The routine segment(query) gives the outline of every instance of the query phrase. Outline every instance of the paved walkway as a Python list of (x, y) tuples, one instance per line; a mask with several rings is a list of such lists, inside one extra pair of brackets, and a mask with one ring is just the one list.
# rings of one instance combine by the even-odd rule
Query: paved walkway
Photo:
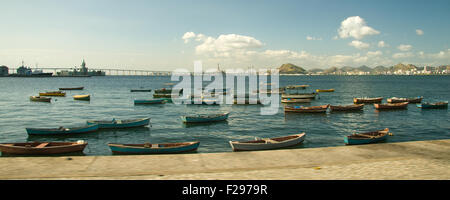
[(205, 180), (218, 179), (224, 180), (243, 179), (309, 180), (314, 179), (440, 179), (450, 180), (450, 140), (434, 140), (413, 142), (372, 144), (368, 145), (297, 149), (267, 151), (194, 154), (132, 156), (95, 156), (65, 157), (6, 157), (0, 158), (0, 179), (124, 179), (128, 180), (157, 179), (182, 179), (186, 180), (197, 179)]

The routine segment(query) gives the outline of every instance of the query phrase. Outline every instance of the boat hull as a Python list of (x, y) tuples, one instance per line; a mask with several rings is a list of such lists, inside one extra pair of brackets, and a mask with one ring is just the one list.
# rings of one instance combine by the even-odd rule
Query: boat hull
[(417, 105), (417, 107), (424, 109), (447, 109), (448, 107), (448, 102), (442, 102), (439, 104), (431, 104), (425, 103)]
[(77, 100), (90, 101), (90, 95), (77, 95), (73, 96), (74, 100)]
[(363, 110), (364, 106), (364, 104), (353, 104), (355, 105), (341, 106), (334, 106), (330, 105), (330, 110), (334, 112), (339, 111), (345, 112), (346, 111), (359, 111)]
[(383, 99), (384, 98), (381, 97), (377, 98), (354, 98), (353, 101), (355, 104), (368, 103), (381, 103)]
[(60, 93), (39, 93), (39, 96), (52, 96), (61, 97), (65, 97), (66, 95), (67, 94), (62, 92)]
[(281, 103), (307, 103), (311, 102), (311, 99), (307, 98), (308, 99), (292, 99), (286, 98), (288, 99), (283, 99), (282, 98)]
[(332, 89), (318, 89), (315, 91), (319, 93), (320, 92), (333, 92), (336, 90)]
[(200, 116), (181, 116), (182, 121), (185, 123), (205, 123), (222, 121), (227, 120), (229, 116), (229, 113), (225, 113), (225, 114), (216, 115)]
[(101, 129), (115, 129), (132, 128), (146, 126), (150, 124), (150, 118), (144, 118), (146, 119), (134, 120), (128, 120), (122, 121), (122, 120), (106, 122), (107, 121), (87, 121), (87, 125), (93, 125), (98, 124), (98, 128)]
[[(386, 140), (389, 134), (389, 129), (386, 128), (386, 129), (374, 132), (367, 133), (357, 134), (350, 136), (346, 136), (344, 139), (345, 144), (348, 145), (354, 145), (367, 144), (379, 142)], [(366, 137), (362, 137), (359, 135), (370, 135), (374, 136), (372, 138)]]
[(149, 89), (131, 89), (130, 92), (150, 92), (153, 90)]
[(320, 106), (304, 107), (300, 107), (298, 108), (286, 106), (284, 107), (284, 111), (287, 112), (305, 113), (326, 113), (329, 106), (330, 105), (322, 105), (324, 106)]
[(188, 143), (179, 143), (183, 145), (181, 145), (172, 147), (163, 147), (169, 144), (158, 144), (159, 147), (155, 148), (151, 146), (147, 147), (142, 146), (144, 145), (136, 146), (129, 145), (123, 144), (108, 144), (111, 150), (114, 154), (172, 154), (190, 152), (195, 151), (198, 149), (200, 142), (192, 142)]
[(317, 94), (318, 93), (311, 93), (309, 94), (282, 94), (282, 99), (315, 99), (315, 98)]
[(134, 104), (164, 104), (165, 102), (165, 100), (163, 99), (151, 99), (149, 100), (134, 100)]
[[(50, 142), (51, 146), (41, 148), (35, 147), (40, 144), (42, 143), (32, 142), (34, 143), (29, 142), (31, 143), (26, 143), (4, 144), (0, 144), (0, 150), (2, 154), (25, 155), (43, 155), (60, 154), (69, 153), (82, 152), (85, 148), (87, 145), (87, 143), (77, 144), (79, 143), (61, 142)], [(58, 146), (52, 146), (54, 145), (60, 145)], [(16, 145), (20, 145), (21, 146), (16, 146)], [(28, 147), (26, 146), (29, 145)]]
[(78, 87), (74, 88), (59, 88), (59, 90), (82, 90), (85, 88), (83, 87)]
[(57, 129), (59, 128), (52, 129), (48, 129), (30, 128), (26, 128), (28, 135), (64, 135), (75, 134), (88, 133), (97, 131), (99, 127), (98, 124), (92, 124), (94, 125), (89, 125), (85, 127), (75, 128), (71, 128)]
[(229, 142), (234, 152), (235, 151), (247, 151), (266, 150), (270, 150), (283, 148), (295, 146), (300, 144), (304, 141), (306, 134), (302, 133), (304, 134), (299, 134), (296, 138), (282, 142), (274, 143), (252, 143), (232, 141)]
[(408, 102), (405, 102), (401, 103), (396, 103), (380, 104), (374, 104), (374, 107), (378, 110), (386, 110), (403, 109), (407, 109), (407, 107), (409, 103)]
[(41, 102), (46, 102), (50, 103), (51, 102), (51, 98), (44, 97), (40, 97), (32, 96), (30, 97), (30, 101)]
[(423, 99), (422, 97), (416, 98), (394, 98), (396, 97), (387, 99), (387, 102), (390, 103), (401, 103), (405, 102), (412, 103), (421, 103), (422, 99)]

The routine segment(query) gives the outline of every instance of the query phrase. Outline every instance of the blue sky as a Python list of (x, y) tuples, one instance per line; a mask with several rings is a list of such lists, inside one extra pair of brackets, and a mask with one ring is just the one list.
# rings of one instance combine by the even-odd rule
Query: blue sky
[[(194, 60), (202, 60), (205, 67), (215, 67), (218, 63), (224, 68), (246, 68), (250, 66), (262, 68), (272, 68), (288, 62), (310, 69), (337, 66), (383, 65), (387, 66), (402, 62), (420, 65), (433, 65), (450, 64), (450, 0), (438, 1), (352, 1), (348, 0), (282, 1), (249, 0), (207, 1), (194, 0), (162, 1), (143, 0), (139, 1), (99, 0), (58, 1), (54, 0), (0, 0), (0, 64), (16, 67), (24, 60), (26, 64), (34, 67), (38, 62), (39, 67), (72, 67), (80, 64), (82, 59), (86, 59), (88, 66), (95, 67), (132, 69), (167, 70), (179, 68), (192, 69)], [(385, 44), (379, 46), (380, 40)]]

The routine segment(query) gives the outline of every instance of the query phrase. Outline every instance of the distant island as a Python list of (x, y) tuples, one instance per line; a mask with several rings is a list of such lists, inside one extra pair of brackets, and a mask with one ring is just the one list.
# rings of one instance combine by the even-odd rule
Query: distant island
[(433, 67), (429, 66), (418, 67), (412, 64), (404, 64), (400, 63), (396, 65), (388, 67), (381, 66), (377, 66), (373, 68), (364, 65), (359, 67), (354, 67), (346, 66), (338, 68), (339, 67), (332, 67), (325, 69), (315, 69), (307, 70), (303, 68), (290, 63), (281, 65), (278, 69), (280, 74), (283, 75), (432, 75), (430, 74), (443, 75), (450, 74), (450, 65), (442, 65), (437, 67)]

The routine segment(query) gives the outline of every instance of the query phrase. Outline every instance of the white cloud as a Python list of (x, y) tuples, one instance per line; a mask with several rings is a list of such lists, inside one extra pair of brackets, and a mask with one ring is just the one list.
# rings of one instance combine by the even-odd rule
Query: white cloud
[(340, 23), (342, 24), (338, 30), (339, 37), (342, 38), (347, 38), (352, 37), (358, 40), (359, 40), (366, 36), (371, 35), (376, 35), (380, 33), (380, 32), (366, 25), (366, 23), (364, 19), (358, 16), (351, 16), (353, 17), (349, 17)]
[(207, 37), (201, 34), (197, 34), (197, 41), (201, 41), (202, 43), (196, 47), (196, 53), (200, 55), (204, 54), (208, 54), (212, 55), (216, 57), (229, 57), (233, 54), (241, 54), (251, 49), (259, 48), (265, 45), (262, 42), (252, 37), (234, 34), (221, 35), (217, 38)]
[(391, 56), (394, 58), (404, 58), (413, 57), (414, 55), (413, 53), (409, 52), (405, 52), (403, 53), (396, 53)]
[(423, 30), (419, 29), (416, 29), (416, 34), (420, 36), (424, 34)]
[(381, 56), (383, 53), (380, 51), (368, 51), (367, 54), (367, 56), (372, 57)]
[(412, 46), (410, 45), (406, 45), (402, 44), (397, 47), (397, 48), (402, 51), (408, 51), (412, 49)]
[(382, 47), (380, 48), (386, 47), (389, 45), (387, 44), (383, 41), (379, 41), (378, 43), (378, 47)]
[(355, 40), (351, 42), (347, 45), (352, 46), (358, 49), (365, 49), (369, 47), (371, 45), (367, 43), (366, 43), (356, 40)]
[(317, 38), (309, 36), (307, 36), (306, 39), (309, 40), (322, 40), (322, 38)]
[(195, 36), (197, 35), (193, 32), (186, 32), (182, 37), (182, 38), (184, 41), (184, 43), (188, 43), (190, 39), (197, 37)]

